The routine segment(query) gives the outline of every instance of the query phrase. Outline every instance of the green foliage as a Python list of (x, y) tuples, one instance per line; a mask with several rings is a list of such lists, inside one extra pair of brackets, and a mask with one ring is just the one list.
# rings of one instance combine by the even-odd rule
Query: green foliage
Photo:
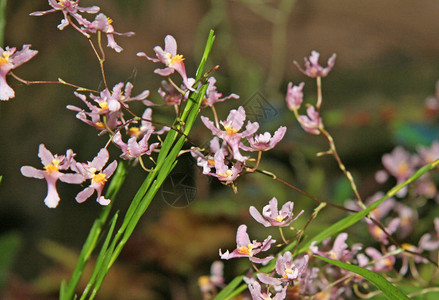
[(324, 257), (317, 255), (314, 256), (324, 261), (339, 267), (355, 273), (362, 276), (375, 285), (388, 299), (392, 300), (396, 300), (409, 299), (407, 296), (383, 277), (379, 274), (364, 268), (350, 264), (334, 260)]

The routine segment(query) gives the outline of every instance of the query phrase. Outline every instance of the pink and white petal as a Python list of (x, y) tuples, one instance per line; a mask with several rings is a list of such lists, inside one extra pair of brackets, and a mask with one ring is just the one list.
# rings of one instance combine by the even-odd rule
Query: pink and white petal
[(63, 174), (59, 179), (63, 182), (71, 184), (79, 184), (85, 181), (86, 179), (85, 177), (80, 174), (72, 174), (68, 173), (70, 174)]
[(257, 273), (257, 277), (262, 283), (270, 285), (277, 286), (282, 284), (282, 281), (277, 278), (272, 277), (267, 275), (263, 273)]
[(113, 34), (108, 33), (107, 35), (106, 33), (107, 41), (107, 47), (109, 47), (113, 49), (118, 53), (119, 53), (124, 49), (115, 42)]
[(46, 148), (44, 144), (40, 144), (39, 147), (39, 151), (38, 156), (40, 157), (41, 161), (44, 166), (51, 164), (54, 159), (54, 157), (52, 153)]
[(31, 50), (30, 47), (32, 45), (27, 44), (25, 45), (23, 45), (23, 49), (15, 53), (11, 59), (15, 69), (17, 67), (19, 66), (33, 58), (38, 52), (37, 50)]
[(96, 6), (91, 6), (93, 7), (77, 7), (78, 11), (82, 12), (86, 12), (90, 14), (95, 14), (99, 12), (100, 11), (100, 7)]
[(90, 164), (90, 166), (95, 168), (98, 170), (102, 170), (109, 158), (109, 154), (107, 150), (104, 148), (102, 148), (97, 155), (92, 161)]
[(41, 16), (45, 15), (49, 13), (55, 12), (57, 10), (53, 9), (49, 9), (51, 10), (43, 11), (36, 11), (29, 14), (31, 16)]
[(60, 200), (56, 187), (56, 183), (57, 179), (53, 178), (46, 178), (47, 180), (47, 184), (48, 192), (46, 197), (44, 200), (45, 205), (49, 207), (50, 208), (56, 208)]
[(117, 167), (117, 162), (116, 160), (114, 161), (109, 165), (107, 167), (103, 172), (105, 175), (106, 173), (106, 178), (108, 178), (112, 176)]
[(177, 44), (175, 38), (171, 35), (167, 35), (165, 38), (165, 49), (164, 51), (171, 54), (173, 56), (175, 56), (177, 53)]
[(243, 224), (244, 225), (240, 225), (237, 230), (237, 234), (236, 239), (237, 247), (241, 247), (242, 246), (246, 247), (251, 243), (249, 237), (249, 236), (247, 233), (247, 226)]
[(100, 196), (97, 200), (97, 202), (101, 205), (106, 206), (110, 204), (111, 202), (111, 200), (104, 197), (105, 196)]
[(169, 76), (174, 73), (175, 70), (172, 68), (165, 68), (163, 69), (155, 69), (154, 72), (155, 73), (162, 76)]
[(252, 217), (258, 222), (267, 227), (271, 226), (271, 223), (264, 219), (257, 209), (253, 206), (252, 205), (249, 209), (249, 212)]
[[(5, 78), (6, 74), (6, 72), (2, 77), (0, 73), (0, 100), (5, 101), (15, 97), (15, 93), (13, 89), (9, 86)], [(3, 73), (2, 71), (1, 73)]]
[(283, 138), (286, 132), (287, 128), (285, 126), (281, 126), (274, 134), (271, 140), (270, 141), (270, 146), (273, 147), (279, 143)]
[(142, 57), (147, 58), (147, 59), (156, 63), (156, 62), (160, 62), (160, 60), (156, 58), (152, 58), (146, 55), (147, 54), (143, 52), (139, 52), (136, 54), (138, 57)]
[(77, 194), (76, 198), (75, 198), (78, 203), (83, 203), (85, 201), (90, 197), (91, 197), (95, 190), (93, 187), (90, 186), (84, 189), (84, 190)]
[(22, 166), (20, 170), (23, 176), (35, 178), (39, 179), (43, 179), (44, 177), (44, 171), (40, 170), (37, 169), (31, 166)]
[(272, 244), (276, 242), (276, 240), (273, 240), (271, 236), (268, 236), (264, 241), (262, 244), (261, 248), (258, 250), (262, 251), (266, 251), (270, 248)]
[(222, 135), (223, 132), (215, 126), (213, 122), (208, 119), (207, 117), (201, 116), (201, 119), (204, 124), (207, 128), (211, 130), (212, 134), (218, 136)]
[(263, 265), (265, 265), (269, 263), (274, 257), (273, 256), (269, 256), (265, 258), (250, 257), (249, 260), (255, 263), (259, 263)]
[(143, 100), (147, 98), (150, 94), (150, 91), (148, 90), (144, 90), (144, 91), (135, 97), (132, 97), (128, 100), (127, 101), (139, 100)]

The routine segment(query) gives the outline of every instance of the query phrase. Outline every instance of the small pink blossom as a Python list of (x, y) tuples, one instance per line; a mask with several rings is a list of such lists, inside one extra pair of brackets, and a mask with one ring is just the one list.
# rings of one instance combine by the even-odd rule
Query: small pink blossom
[(291, 111), (298, 110), (300, 107), (303, 101), (303, 90), (304, 84), (303, 82), (301, 83), (297, 86), (293, 86), (292, 82), (291, 81), (288, 85), (287, 89), (286, 102), (288, 107)]
[(214, 154), (214, 163), (215, 173), (210, 172), (206, 174), (218, 178), (222, 182), (227, 185), (229, 184), (233, 184), (240, 175), (244, 168), (242, 163), (238, 162), (234, 164), (230, 167), (228, 166), (229, 162), (225, 160), (224, 153), (220, 151)]
[(319, 129), (323, 128), (323, 125), (322, 120), (319, 113), (315, 108), (314, 106), (309, 106), (307, 109), (307, 116), (301, 115), (298, 118), (298, 120), (303, 129), (307, 132), (316, 135), (320, 134), (320, 130)]
[(138, 142), (135, 136), (130, 138), (127, 143), (123, 142), (122, 137), (120, 131), (116, 133), (113, 137), (113, 142), (118, 146), (119, 146), (122, 151), (121, 157), (124, 159), (133, 159), (138, 158), (143, 155), (150, 155), (159, 145), (159, 143), (154, 143), (148, 146), (148, 141), (150, 137), (153, 132), (150, 129)]
[(261, 290), (261, 286), (258, 281), (254, 281), (248, 285), (249, 290), (253, 300), (265, 300), (269, 299), (274, 300), (282, 300), (286, 298), (286, 294), (287, 286), (283, 287), (282, 290), (275, 295), (273, 296), (268, 292), (262, 292)]
[(228, 96), (224, 97), (222, 93), (217, 92), (217, 87), (215, 86), (216, 80), (213, 76), (208, 79), (209, 84), (206, 92), (206, 96), (203, 100), (201, 104), (202, 109), (203, 108), (208, 107), (212, 107), (215, 103), (220, 102), (222, 102), (228, 99), (239, 99), (239, 96), (233, 93)]
[(104, 187), (109, 177), (111, 177), (116, 169), (117, 165), (117, 161), (114, 161), (108, 165), (104, 171), (103, 169), (109, 158), (109, 152), (104, 148), (99, 151), (99, 152), (95, 158), (91, 162), (83, 163), (76, 163), (73, 169), (83, 176), (84, 179), (90, 179), (91, 183), (89, 187), (86, 188), (82, 191), (76, 196), (76, 202), (81, 203), (88, 199), (96, 190), (97, 193), (97, 202), (102, 205), (108, 205), (111, 200), (106, 198), (101, 195)]
[[(32, 16), (42, 16), (53, 12), (60, 11), (63, 13), (64, 17), (58, 27), (59, 30), (63, 30), (66, 26), (70, 25), (69, 16), (73, 17), (78, 23), (79, 25), (87, 27), (90, 22), (81, 16), (78, 12), (85, 12), (90, 14), (94, 14), (98, 13), (100, 9), (98, 6), (86, 7), (82, 7), (78, 6), (79, 0), (73, 1), (75, 0), (49, 0), (49, 5), (52, 6), (52, 9), (45, 11), (37, 11), (30, 14)], [(86, 35), (82, 30), (81, 32)]]
[(113, 48), (116, 52), (120, 52), (124, 49), (116, 43), (114, 39), (114, 35), (125, 36), (130, 37), (136, 34), (133, 32), (120, 33), (115, 31), (113, 25), (112, 27), (113, 20), (108, 17), (102, 13), (99, 13), (96, 17), (94, 21), (88, 24), (88, 26), (84, 27), (83, 30), (90, 33), (96, 33), (98, 30), (106, 34), (107, 40), (107, 47)]
[(44, 144), (40, 144), (38, 156), (40, 157), (41, 161), (44, 166), (44, 170), (39, 170), (29, 166), (24, 166), (21, 168), (21, 172), (24, 176), (42, 179), (44, 178), (47, 182), (48, 192), (44, 202), (49, 208), (56, 208), (60, 200), (56, 187), (56, 183), (58, 179), (64, 182), (72, 184), (81, 184), (85, 179), (80, 174), (66, 173), (61, 172), (69, 169), (75, 162), (73, 157), (76, 156), (71, 149), (67, 150), (66, 155), (54, 155), (46, 148)]
[(304, 58), (305, 64), (305, 69), (302, 69), (302, 68), (295, 60), (294, 63), (302, 73), (312, 78), (321, 77), (326, 77), (333, 67), (335, 63), (336, 54), (333, 54), (328, 60), (328, 66), (325, 68), (320, 65), (318, 61), (319, 59), (320, 54), (316, 51), (312, 51), (311, 56), (308, 58)]
[(423, 163), (428, 164), (433, 162), (437, 159), (439, 158), (439, 143), (438, 141), (434, 141), (429, 148), (422, 146), (417, 147), (417, 151)]
[(16, 68), (25, 63), (34, 57), (38, 52), (37, 50), (31, 50), (30, 47), (32, 45), (23, 45), (23, 49), (17, 52), (15, 47), (9, 48), (8, 46), (4, 49), (0, 47), (0, 100), (5, 101), (15, 97), (15, 93), (13, 89), (9, 86), (6, 80), (6, 76), (11, 70)]
[(253, 152), (254, 151), (267, 151), (273, 149), (283, 138), (286, 132), (286, 126), (282, 126), (274, 133), (273, 137), (268, 131), (263, 134), (256, 134), (247, 138), (249, 143), (250, 147), (243, 145), (239, 146), (244, 150)]
[(228, 157), (228, 151), (227, 146), (224, 141), (220, 147), (219, 138), (215, 136), (209, 143), (209, 154), (205, 155), (194, 147), (192, 147), (191, 155), (196, 159), (198, 166), (203, 168), (202, 174), (209, 174), (214, 167), (215, 169), (215, 159), (214, 155), (219, 152), (223, 152), (223, 157)]
[(300, 277), (303, 276), (307, 269), (309, 258), (309, 256), (307, 255), (297, 258), (293, 262), (293, 258), (291, 252), (287, 251), (283, 254), (279, 254), (276, 263), (276, 273), (281, 276), (281, 281), (290, 281), (295, 280)]
[(264, 206), (262, 213), (262, 216), (259, 212), (254, 206), (250, 206), (249, 211), (251, 215), (256, 221), (260, 223), (266, 227), (272, 226), (276, 226), (283, 227), (288, 226), (300, 216), (304, 212), (303, 210), (293, 218), (293, 213), (294, 203), (290, 201), (286, 202), (282, 207), (282, 208), (279, 212), (278, 207), (278, 200), (274, 197), (269, 201), (269, 205)]
[(238, 229), (236, 238), (237, 248), (231, 252), (227, 250), (224, 254), (219, 249), (219, 254), (221, 258), (226, 260), (234, 258), (244, 257), (248, 257), (251, 262), (257, 263), (267, 264), (273, 257), (272, 255), (262, 259), (253, 256), (259, 253), (268, 250), (275, 241), (270, 236), (265, 239), (262, 243), (255, 240), (251, 242), (248, 234), (247, 233), (247, 225), (240, 225)]
[(166, 68), (160, 69), (156, 69), (154, 72), (162, 76), (169, 76), (176, 71), (180, 74), (182, 78), (184, 83), (188, 89), (193, 90), (192, 85), (189, 83), (184, 63), (184, 59), (183, 55), (177, 54), (177, 43), (174, 37), (168, 34), (165, 38), (165, 47), (164, 51), (160, 46), (153, 47), (157, 58), (152, 58), (148, 56), (143, 52), (138, 52), (137, 56), (146, 58), (156, 63), (159, 62), (165, 64)]
[(241, 139), (246, 138), (251, 136), (258, 130), (259, 126), (258, 122), (251, 123), (253, 122), (248, 121), (246, 128), (243, 132), (239, 132), (243, 126), (246, 118), (246, 114), (244, 109), (241, 105), (237, 110), (231, 110), (226, 120), (219, 123), (223, 126), (224, 130), (218, 128), (206, 117), (202, 116), (201, 119), (207, 128), (211, 130), (212, 134), (226, 141), (232, 150), (233, 158), (241, 162), (245, 162), (248, 158), (241, 155), (240, 151)]

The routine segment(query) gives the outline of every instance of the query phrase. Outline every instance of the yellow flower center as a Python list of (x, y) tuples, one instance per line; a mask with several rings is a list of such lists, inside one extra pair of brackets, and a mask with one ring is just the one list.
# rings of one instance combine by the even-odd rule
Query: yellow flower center
[(230, 176), (234, 173), (230, 170), (227, 170), (225, 174), (223, 173), (218, 174), (219, 176), (224, 177), (225, 177), (225, 178)]
[(0, 65), (6, 64), (10, 64), (9, 59), (10, 55), (9, 52), (6, 51), (2, 53), (2, 56), (0, 56)]
[(59, 167), (60, 161), (57, 159), (53, 159), (51, 163), (51, 164), (44, 166), (44, 170), (45, 169), (47, 173), (51, 174), (58, 171), (59, 170), (58, 165)]
[(243, 246), (242, 246), (238, 248), (238, 252), (239, 254), (252, 256), (253, 255), (252, 250), (254, 246), (252, 245), (254, 244), (248, 244), (248, 246), (247, 247)]
[(404, 175), (405, 174), (408, 172), (409, 168), (408, 164), (404, 162), (403, 162), (399, 164), (398, 169), (398, 174)]
[(236, 134), (239, 130), (235, 128), (232, 127), (232, 125), (225, 125), (224, 127), (226, 135), (233, 136), (237, 135)]
[(276, 219), (278, 222), (282, 222), (284, 218), (282, 217), (284, 216), (278, 215), (276, 218)]
[(105, 127), (104, 123), (102, 122), (96, 122), (96, 126), (99, 128), (104, 129)]
[(107, 181), (106, 176), (106, 174), (101, 172), (99, 173), (94, 175), (92, 179), (92, 183), (96, 183), (103, 184)]
[(384, 236), (385, 234), (382, 229), (377, 226), (376, 225), (373, 229), (373, 231), (376, 236), (376, 237), (380, 238)]
[(176, 55), (174, 56), (170, 59), (169, 66), (172, 66), (177, 63), (177, 64), (182, 62), (182, 61), (186, 59), (182, 56), (184, 55)]
[(137, 127), (132, 127), (130, 128), (129, 128), (127, 133), (131, 136), (133, 136), (138, 137), (140, 133), (140, 129)]
[(198, 280), (198, 282), (199, 286), (203, 286), (202, 287), (206, 286), (210, 286), (210, 278), (207, 276), (200, 276)]
[(108, 104), (105, 100), (105, 102), (100, 102), (99, 105), (101, 108), (101, 110), (105, 110), (108, 109)]
[(113, 22), (113, 20), (109, 17), (107, 17), (108, 24), (112, 24)]
[(416, 248), (412, 245), (408, 243), (404, 243), (400, 246), (405, 250), (414, 251), (415, 249)]
[(207, 161), (207, 162), (209, 165), (214, 167), (215, 166), (215, 162), (213, 158), (209, 158)]

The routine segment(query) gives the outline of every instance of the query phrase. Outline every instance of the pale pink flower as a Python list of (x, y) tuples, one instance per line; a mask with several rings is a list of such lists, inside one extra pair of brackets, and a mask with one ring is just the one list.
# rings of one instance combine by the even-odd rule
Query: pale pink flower
[(143, 52), (138, 52), (137, 56), (146, 58), (154, 62), (160, 62), (165, 64), (166, 68), (160, 69), (156, 69), (154, 72), (162, 76), (169, 76), (176, 71), (180, 74), (182, 78), (184, 83), (188, 89), (193, 90), (192, 86), (193, 85), (189, 84), (184, 63), (184, 59), (183, 55), (177, 54), (177, 44), (175, 38), (169, 34), (165, 38), (165, 47), (164, 51), (160, 46), (153, 47), (157, 58), (152, 58), (148, 56)]
[(224, 130), (218, 128), (206, 117), (202, 116), (201, 119), (207, 128), (211, 130), (212, 134), (226, 141), (232, 150), (233, 158), (241, 162), (245, 162), (248, 158), (241, 155), (239, 149), (242, 144), (240, 139), (245, 138), (252, 136), (258, 129), (260, 125), (256, 122), (252, 122), (248, 121), (246, 128), (243, 132), (239, 132), (243, 126), (246, 118), (246, 114), (244, 109), (241, 105), (237, 110), (231, 110), (226, 121), (220, 121), (220, 124), (223, 126)]
[(0, 47), (0, 100), (5, 101), (15, 97), (15, 93), (13, 89), (9, 86), (6, 80), (6, 76), (11, 70), (16, 68), (25, 63), (35, 56), (39, 52), (36, 50), (31, 50), (30, 47), (32, 45), (23, 45), (23, 49), (17, 52), (15, 47), (9, 48), (8, 46), (4, 49)]
[(303, 82), (301, 83), (297, 86), (293, 86), (292, 82), (291, 81), (288, 85), (287, 89), (286, 102), (288, 107), (291, 111), (298, 110), (300, 107), (303, 101), (303, 90), (304, 84)]
[[(73, 1), (75, 0), (49, 0), (49, 5), (52, 6), (52, 9), (45, 11), (37, 11), (30, 14), (32, 16), (41, 16), (53, 12), (60, 11), (63, 13), (64, 17), (58, 27), (59, 30), (62, 30), (71, 23), (69, 21), (69, 16), (73, 17), (77, 21), (79, 25), (87, 27), (90, 22), (81, 16), (78, 12), (85, 12), (90, 14), (94, 14), (98, 13), (100, 9), (98, 6), (86, 7), (82, 7), (78, 6), (79, 0)], [(81, 32), (86, 35), (82, 30)]]
[(333, 54), (328, 60), (328, 66), (325, 68), (320, 65), (318, 61), (319, 59), (320, 54), (316, 51), (312, 51), (311, 55), (309, 59), (305, 57), (304, 59), (305, 63), (305, 69), (302, 69), (300, 65), (295, 61), (294, 62), (294, 63), (302, 73), (312, 78), (321, 77), (326, 77), (333, 67), (335, 63), (336, 54)]
[(319, 129), (323, 128), (323, 125), (322, 120), (319, 113), (315, 108), (314, 106), (309, 106), (307, 109), (307, 116), (303, 115), (298, 116), (298, 120), (303, 129), (307, 132), (316, 135), (320, 134), (320, 130)]
[(210, 107), (212, 107), (215, 103), (224, 101), (228, 99), (239, 99), (239, 96), (233, 93), (228, 96), (224, 97), (222, 93), (217, 92), (217, 87), (215, 86), (216, 80), (213, 76), (208, 79), (209, 84), (206, 93), (206, 95), (201, 104), (201, 108)]
[(221, 258), (226, 260), (234, 258), (247, 257), (251, 261), (255, 263), (260, 263), (265, 264), (269, 262), (273, 257), (272, 255), (262, 259), (253, 256), (261, 252), (266, 251), (270, 248), (272, 244), (276, 242), (269, 236), (262, 242), (258, 242), (255, 240), (251, 242), (248, 234), (247, 233), (247, 225), (240, 225), (238, 229), (236, 238), (237, 248), (231, 252), (227, 250), (224, 254), (219, 249), (219, 254)]
[(69, 169), (75, 162), (73, 158), (75, 155), (71, 149), (67, 150), (66, 155), (54, 155), (46, 148), (44, 144), (40, 144), (38, 156), (40, 157), (41, 161), (44, 166), (44, 170), (39, 170), (29, 166), (24, 166), (21, 168), (21, 172), (24, 176), (42, 179), (44, 178), (47, 182), (48, 192), (44, 202), (49, 208), (56, 208), (60, 200), (56, 187), (56, 183), (58, 179), (64, 182), (72, 184), (80, 184), (86, 179), (79, 174), (67, 173), (60, 172)]
[(88, 24), (88, 26), (83, 28), (86, 32), (93, 33), (100, 31), (106, 34), (107, 40), (107, 47), (113, 48), (116, 52), (120, 52), (124, 49), (116, 43), (114, 39), (114, 35), (125, 36), (129, 37), (134, 35), (136, 33), (132, 32), (120, 33), (115, 31), (113, 25), (112, 27), (113, 20), (108, 17), (102, 13), (101, 13), (96, 16), (94, 21)]
[(109, 177), (111, 177), (116, 169), (117, 165), (117, 161), (114, 161), (108, 165), (104, 171), (103, 169), (109, 158), (109, 152), (104, 148), (99, 151), (99, 152), (95, 158), (91, 162), (83, 163), (76, 163), (73, 169), (77, 172), (82, 175), (84, 179), (90, 179), (91, 183), (89, 187), (86, 188), (82, 191), (76, 196), (76, 202), (81, 203), (88, 199), (96, 190), (97, 193), (97, 202), (102, 205), (108, 205), (111, 200), (106, 198), (101, 195), (104, 187)]
[(278, 200), (274, 197), (269, 201), (269, 205), (265, 205), (262, 211), (262, 216), (259, 212), (254, 206), (250, 206), (249, 210), (250, 214), (256, 221), (260, 223), (266, 227), (272, 226), (276, 226), (283, 227), (288, 226), (300, 216), (304, 212), (303, 210), (293, 218), (293, 213), (294, 203), (290, 201), (286, 202), (282, 207), (282, 208), (279, 212), (278, 207)]

